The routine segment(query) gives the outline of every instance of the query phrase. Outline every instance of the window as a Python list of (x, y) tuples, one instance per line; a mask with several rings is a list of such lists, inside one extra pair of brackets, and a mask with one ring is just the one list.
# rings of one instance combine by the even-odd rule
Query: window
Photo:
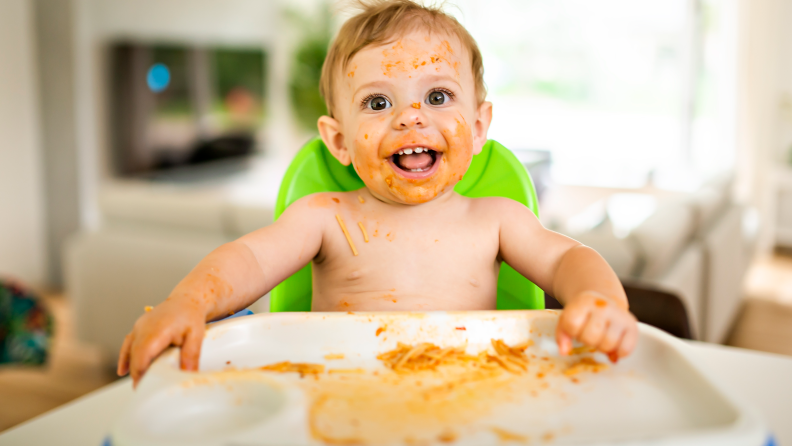
[(489, 136), (514, 149), (538, 149), (552, 152), (554, 179), (560, 183), (618, 187), (641, 187), (650, 179), (670, 178), (666, 172), (699, 172), (730, 167), (734, 157), (734, 58), (736, 37), (733, 0), (468, 0), (460, 3), (459, 18), (478, 40), (485, 60), (485, 79), (489, 88), (489, 100), (494, 103), (494, 119)]

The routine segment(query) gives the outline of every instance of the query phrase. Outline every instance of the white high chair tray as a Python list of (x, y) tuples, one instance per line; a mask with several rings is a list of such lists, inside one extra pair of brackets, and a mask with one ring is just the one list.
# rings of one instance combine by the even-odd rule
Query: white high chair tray
[[(172, 349), (159, 356), (141, 382), (131, 405), (125, 410), (111, 431), (112, 445), (317, 445), (321, 444), (410, 445), (603, 444), (636, 445), (763, 445), (766, 431), (754, 411), (737, 402), (690, 359), (685, 343), (641, 323), (639, 344), (632, 355), (613, 365), (601, 354), (584, 353), (570, 357), (559, 357), (554, 338), (557, 311), (531, 311), (396, 313), (286, 313), (253, 315), (211, 325), (206, 332), (198, 374), (178, 370), (178, 350)], [(427, 341), (442, 347), (466, 345), (469, 354), (491, 349), (491, 339), (501, 339), (511, 346), (530, 339), (528, 372), (520, 374), (502, 373), (498, 377), (482, 379), (465, 375), (449, 382), (443, 374), (406, 376), (386, 368), (376, 355), (396, 348), (398, 343), (413, 344)], [(319, 375), (261, 371), (259, 367), (281, 362), (325, 364), (325, 371)], [(584, 366), (570, 370), (584, 356), (609, 366), (600, 371)]]

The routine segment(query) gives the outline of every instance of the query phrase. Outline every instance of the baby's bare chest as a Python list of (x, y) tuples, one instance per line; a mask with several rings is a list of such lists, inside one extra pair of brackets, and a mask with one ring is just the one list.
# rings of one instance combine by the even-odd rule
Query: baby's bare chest
[(324, 237), (321, 252), (314, 264), (315, 299), (317, 291), (338, 305), (347, 297), (347, 301), (358, 302), (381, 298), (397, 304), (446, 296), (478, 301), (477, 296), (484, 300), (491, 300), (497, 282), (499, 243), (498, 230), (484, 219), (452, 222), (442, 218), (405, 221), (339, 215), (340, 219)]
[(483, 218), (460, 219), (450, 220), (446, 218), (400, 219), (351, 214), (338, 214), (325, 233), (319, 259), (330, 267), (377, 262), (398, 262), (415, 267), (438, 266), (442, 264), (450, 266), (478, 266), (483, 263), (492, 263), (498, 255), (499, 247), (498, 228)]

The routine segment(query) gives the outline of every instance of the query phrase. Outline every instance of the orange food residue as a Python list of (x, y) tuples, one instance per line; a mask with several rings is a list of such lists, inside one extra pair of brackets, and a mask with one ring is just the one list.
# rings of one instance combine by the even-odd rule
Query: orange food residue
[(524, 435), (517, 434), (498, 427), (491, 427), (490, 430), (497, 435), (499, 440), (504, 443), (509, 442), (522, 442), (524, 443), (528, 441), (528, 437)]
[(153, 307), (151, 306), (145, 306), (144, 309), (145, 312), (149, 312), (152, 311)]
[(588, 353), (592, 353), (596, 352), (596, 348), (595, 348), (583, 345), (585, 346), (576, 347), (571, 349), (569, 353), (571, 355), (576, 355)]
[(361, 204), (365, 203), (365, 201), (363, 197), (359, 195), (358, 194), (358, 199)]
[(382, 332), (386, 331), (387, 327), (388, 326), (380, 326), (376, 331), (375, 336), (379, 336)]
[(463, 326), (461, 327), (455, 327), (456, 330), (460, 330), (465, 331), (466, 329), (467, 328)]
[(295, 372), (300, 374), (300, 377), (304, 377), (306, 374), (317, 375), (324, 372), (325, 366), (321, 364), (301, 363), (292, 363), (288, 361), (281, 362), (261, 367), (260, 370), (282, 373), (288, 373)]
[[(562, 376), (563, 367), (552, 367), (552, 363), (532, 361), (529, 366), (526, 351), (531, 341), (510, 345), (499, 339), (492, 339), (490, 348), (475, 354), (466, 353), (466, 346), (442, 347), (429, 343), (411, 345), (401, 344), (395, 349), (382, 353), (377, 357), (389, 371), (380, 372), (359, 368), (344, 369), (340, 368), (313, 373), (315, 379), (297, 381), (305, 391), (309, 402), (307, 411), (309, 432), (313, 439), (324, 444), (404, 444), (425, 445), (433, 443), (452, 443), (460, 440), (469, 427), (475, 426), (502, 404), (512, 404), (520, 398), (534, 397), (551, 388), (554, 381), (541, 379), (544, 375)], [(478, 424), (478, 428), (492, 432), (500, 443), (527, 443), (530, 439), (527, 435), (486, 424)], [(298, 365), (286, 362), (267, 367), (276, 371), (300, 371)], [(550, 431), (540, 431), (535, 433), (540, 443), (554, 441), (557, 435)], [(592, 363), (584, 359), (571, 367), (586, 364), (580, 371), (589, 371)], [(557, 358), (557, 365), (566, 364), (566, 360)], [(377, 331), (378, 336), (386, 329), (383, 325)], [(308, 366), (309, 371), (318, 370)]]
[(492, 370), (501, 369), (514, 374), (519, 374), (527, 370), (528, 360), (523, 351), (529, 346), (529, 342), (510, 347), (501, 340), (492, 339), (491, 343), (495, 351), (494, 356), (483, 350), (476, 356), (467, 354), (464, 347), (451, 347), (441, 348), (431, 343), (422, 343), (413, 346), (399, 343), (396, 349), (381, 354), (376, 357), (383, 362), (385, 366), (398, 373), (408, 373), (426, 370), (433, 370), (440, 366), (455, 365), (471, 366), (480, 369)]
[(339, 199), (334, 197), (331, 199), (336, 203), (340, 203)]
[(595, 305), (598, 307), (603, 307), (607, 306), (607, 302), (605, 300), (601, 299), (596, 299), (595, 301)]
[(354, 256), (358, 256), (358, 252), (345, 225), (345, 224), (339, 214), (336, 214), (336, 218), (348, 242), (349, 246), (350, 246)]
[(337, 353), (333, 354), (330, 354), (324, 355), (324, 359), (329, 360), (338, 360), (346, 358), (344, 357), (346, 356), (342, 353)]
[(443, 432), (437, 437), (438, 441), (445, 443), (451, 443), (456, 441), (458, 437), (458, 436), (455, 432), (450, 430), (447, 430)]
[(368, 235), (366, 231), (364, 226), (363, 226), (362, 222), (358, 222), (358, 225), (362, 232), (364, 239), (365, 243), (368, 243), (369, 241)]
[(596, 362), (593, 358), (588, 357), (584, 357), (577, 362), (570, 365), (563, 373), (566, 376), (572, 376), (578, 374), (582, 372), (588, 372), (597, 373), (607, 369), (609, 365)]
[(356, 368), (352, 369), (329, 369), (328, 372), (330, 374), (360, 374), (365, 373), (365, 370), (361, 368)]
[(412, 103), (412, 107), (416, 109), (420, 109), (421, 108), (421, 104), (416, 102), (417, 103)]
[(322, 409), (327, 401), (331, 398), (327, 396), (323, 396), (312, 404), (309, 414), (309, 430), (314, 438), (321, 441), (326, 444), (333, 445), (356, 445), (363, 444), (363, 442), (356, 438), (341, 438), (330, 436), (324, 433), (322, 429), (317, 426), (318, 414), (322, 412)]

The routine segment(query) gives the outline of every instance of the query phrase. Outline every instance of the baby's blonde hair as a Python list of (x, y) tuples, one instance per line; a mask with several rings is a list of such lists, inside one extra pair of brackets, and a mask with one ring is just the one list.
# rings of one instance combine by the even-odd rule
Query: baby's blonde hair
[(474, 39), (462, 25), (453, 17), (443, 12), (441, 7), (420, 5), (411, 0), (357, 0), (362, 11), (346, 21), (331, 45), (323, 65), (320, 81), (320, 92), (325, 100), (328, 112), (333, 117), (334, 96), (332, 87), (338, 75), (342, 74), (348, 63), (357, 52), (370, 45), (383, 45), (391, 42), (396, 38), (419, 27), (432, 32), (444, 33), (457, 37), (462, 45), (470, 53), (478, 105), (485, 101), (486, 89), (483, 78), (483, 63), (480, 51)]

